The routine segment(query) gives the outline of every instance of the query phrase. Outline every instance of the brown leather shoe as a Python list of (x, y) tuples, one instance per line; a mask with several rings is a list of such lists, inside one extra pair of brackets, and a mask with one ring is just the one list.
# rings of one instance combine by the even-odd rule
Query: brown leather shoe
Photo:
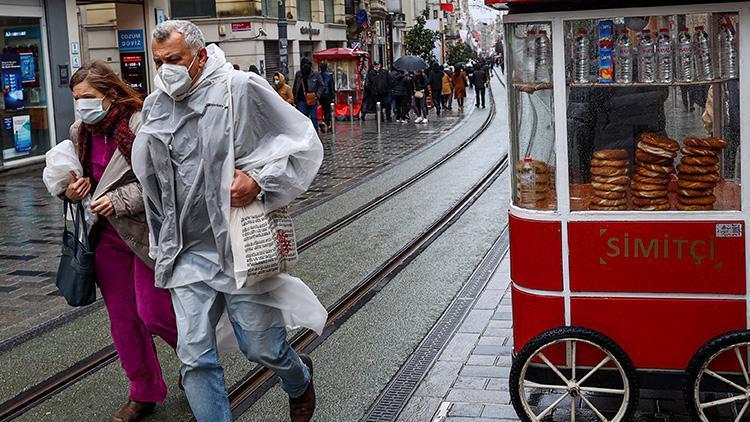
[(139, 402), (134, 400), (130, 400), (122, 405), (113, 417), (113, 422), (134, 422), (139, 421), (144, 417), (154, 412), (157, 403), (145, 402)]
[(313, 364), (311, 358), (306, 355), (300, 355), (300, 358), (305, 365), (309, 368), (310, 374), (310, 380), (307, 389), (300, 397), (295, 398), (289, 397), (290, 419), (293, 422), (307, 422), (311, 420), (315, 409), (315, 395), (313, 383)]

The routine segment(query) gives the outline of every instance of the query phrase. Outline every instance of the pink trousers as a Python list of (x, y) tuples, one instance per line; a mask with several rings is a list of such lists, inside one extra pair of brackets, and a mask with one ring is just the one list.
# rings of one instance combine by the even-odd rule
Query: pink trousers
[(95, 252), (96, 269), (98, 282), (109, 316), (112, 336), (123, 369), (130, 382), (129, 399), (143, 402), (161, 402), (167, 397), (167, 387), (163, 378), (152, 335), (157, 335), (173, 348), (176, 348), (177, 336), (175, 316), (169, 292), (155, 287), (153, 271), (136, 256), (108, 222), (102, 222), (97, 225), (98, 241)]

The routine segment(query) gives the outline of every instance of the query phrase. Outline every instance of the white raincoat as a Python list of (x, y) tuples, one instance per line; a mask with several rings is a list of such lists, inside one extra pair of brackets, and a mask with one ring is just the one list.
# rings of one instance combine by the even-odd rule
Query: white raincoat
[[(220, 277), (233, 279), (233, 261), (228, 229), (230, 205), (230, 189), (235, 168), (250, 174), (261, 186), (265, 210), (270, 211), (286, 205), (307, 189), (318, 171), (323, 155), (322, 145), (310, 121), (278, 96), (264, 79), (257, 75), (233, 70), (219, 47), (212, 45), (207, 47), (208, 60), (200, 78), (180, 101), (175, 101), (160, 88), (146, 98), (143, 111), (144, 123), (133, 145), (133, 170), (142, 183), (150, 232), (150, 255), (156, 260), (155, 277), (157, 287), (170, 289), (183, 285), (178, 277), (172, 277), (176, 260), (183, 249), (182, 234), (185, 228), (195, 227), (196, 219), (192, 219), (191, 197), (205, 200), (211, 232), (215, 240), (217, 261), (212, 263), (220, 268)], [(307, 327), (321, 333), (327, 317), (326, 311), (309, 288), (300, 280), (287, 274), (280, 274), (253, 286), (224, 292), (230, 294), (250, 294), (253, 302), (279, 309), (288, 328)], [(190, 192), (180, 192), (187, 196), (181, 214), (177, 215), (175, 184), (176, 173), (182, 171), (170, 157), (172, 143), (197, 136), (204, 182), (199, 196), (195, 191), (199, 186), (191, 187)], [(231, 77), (234, 118), (229, 115), (227, 77)], [(258, 316), (254, 322), (262, 329), (279, 323)], [(235, 142), (230, 141), (230, 124), (234, 124)], [(155, 85), (161, 88), (158, 76)]]

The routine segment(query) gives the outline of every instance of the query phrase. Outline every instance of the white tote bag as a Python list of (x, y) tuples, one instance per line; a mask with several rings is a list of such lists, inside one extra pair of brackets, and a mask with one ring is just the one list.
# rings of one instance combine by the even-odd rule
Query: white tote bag
[[(278, 209), (266, 214), (263, 205), (256, 200), (243, 208), (230, 208), (229, 233), (233, 255), (236, 285), (237, 289), (252, 285), (273, 275), (285, 272), (297, 262), (298, 256), (296, 238), (292, 221), (288, 214), (286, 207)], [(231, 89), (231, 75), (227, 75), (228, 106), (231, 119), (230, 130), (230, 139), (234, 143), (234, 119)]]

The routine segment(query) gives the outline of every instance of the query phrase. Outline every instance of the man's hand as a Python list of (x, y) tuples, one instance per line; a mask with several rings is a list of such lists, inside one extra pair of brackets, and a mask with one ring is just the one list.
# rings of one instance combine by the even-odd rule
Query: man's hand
[(234, 178), (231, 187), (231, 207), (237, 208), (247, 206), (254, 200), (261, 191), (260, 187), (254, 179), (238, 169), (235, 169)]
[(65, 195), (69, 200), (75, 202), (79, 202), (88, 195), (92, 187), (89, 178), (78, 178), (75, 172), (71, 171), (69, 172), (72, 177), (71, 181), (66, 190)]
[(95, 201), (91, 203), (91, 209), (93, 213), (98, 214), (105, 217), (108, 217), (113, 214), (114, 210), (113, 204), (111, 202), (109, 198), (105, 195)]

